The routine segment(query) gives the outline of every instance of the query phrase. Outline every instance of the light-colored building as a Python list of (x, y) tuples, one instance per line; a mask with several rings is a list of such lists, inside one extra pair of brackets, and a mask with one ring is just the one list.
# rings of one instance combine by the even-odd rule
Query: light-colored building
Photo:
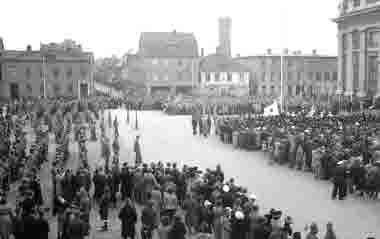
[[(23, 51), (3, 49), (4, 47), (0, 48), (0, 96), (4, 98), (37, 97), (58, 97), (62, 96), (67, 97), (86, 97), (92, 94), (93, 82), (94, 58), (93, 53), (83, 51), (81, 46), (70, 40), (66, 40), (62, 43), (58, 44), (54, 43), (48, 44), (41, 44), (40, 49), (36, 51), (29, 46)], [(4, 45), (1, 39), (0, 47)]]
[(116, 89), (109, 84), (97, 81), (94, 81), (94, 92), (95, 94), (98, 93), (109, 96), (115, 98), (123, 98), (124, 96), (123, 92), (119, 90)]
[(218, 45), (216, 53), (219, 55), (223, 55), (227, 57), (231, 57), (231, 37), (232, 21), (230, 17), (223, 17), (218, 19), (219, 31), (219, 45)]
[(281, 97), (281, 63), (282, 61), (283, 83), (283, 95), (288, 102), (300, 103), (311, 100), (328, 101), (336, 93), (337, 73), (337, 57), (324, 56), (320, 55), (315, 51), (311, 54), (303, 54), (300, 52), (289, 53), (286, 49), (283, 54), (273, 54), (269, 48), (267, 54), (234, 58), (234, 60), (240, 63), (249, 69), (251, 82), (250, 87), (250, 95), (254, 98), (269, 101)]
[(213, 54), (206, 57), (201, 60), (200, 65), (200, 82), (199, 86), (200, 90), (203, 94), (221, 96), (248, 96), (249, 90), (250, 73), (248, 68), (226, 56), (217, 54)]
[(338, 17), (333, 20), (337, 23), (338, 29), (338, 84), (337, 93), (350, 97), (354, 96), (359, 97), (367, 97), (380, 96), (380, 69), (379, 65), (380, 59), (380, 0), (343, 0), (340, 5), (340, 12)]
[(182, 33), (174, 31), (172, 32), (147, 32), (141, 33), (139, 44), (139, 49), (137, 54), (129, 55), (127, 60), (128, 74), (128, 79), (136, 81), (145, 82), (148, 94), (154, 94), (158, 92), (163, 92), (172, 94), (190, 92), (197, 86), (198, 78), (198, 63), (199, 59), (197, 42), (193, 33)]

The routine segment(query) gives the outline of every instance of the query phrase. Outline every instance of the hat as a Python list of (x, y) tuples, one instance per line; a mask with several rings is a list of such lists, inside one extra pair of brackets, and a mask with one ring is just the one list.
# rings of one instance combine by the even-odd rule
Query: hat
[(255, 194), (252, 193), (249, 195), (249, 199), (254, 200), (258, 199), (257, 198)]
[(230, 189), (228, 185), (224, 185), (223, 188), (222, 188), (224, 192), (229, 192)]
[(279, 220), (280, 219), (282, 215), (282, 211), (278, 210), (279, 211), (276, 210), (272, 212), (271, 211), (272, 217), (272, 219), (277, 220)]
[(342, 165), (344, 162), (344, 160), (340, 161), (336, 164), (338, 165)]
[(207, 207), (213, 204), (209, 201), (207, 199), (204, 203), (204, 206)]
[(243, 212), (239, 211), (236, 211), (235, 213), (235, 217), (240, 220), (243, 220), (244, 219), (244, 215)]

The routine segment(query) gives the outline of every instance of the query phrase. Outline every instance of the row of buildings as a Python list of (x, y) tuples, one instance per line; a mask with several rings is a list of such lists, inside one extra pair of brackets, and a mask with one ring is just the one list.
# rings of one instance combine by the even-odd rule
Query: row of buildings
[[(320, 55), (315, 50), (308, 54), (303, 54), (299, 52), (290, 52), (286, 50), (280, 54), (273, 54), (269, 48), (265, 54), (243, 57), (239, 56), (231, 57), (231, 18), (219, 18), (219, 44), (216, 48), (216, 52), (206, 56), (202, 48), (199, 54), (197, 41), (193, 33), (167, 32), (151, 32), (141, 33), (138, 52), (127, 56), (128, 79), (145, 82), (149, 94), (154, 95), (158, 93), (174, 94), (192, 92), (197, 92), (208, 95), (248, 96), (261, 99), (266, 98), (271, 99), (279, 97), (282, 93), (289, 100), (301, 100), (306, 98), (327, 99), (335, 94), (338, 78), (337, 65), (337, 57)], [(283, 86), (281, 89), (281, 73)]]
[(86, 97), (92, 94), (94, 90), (93, 71), (94, 73), (94, 56), (92, 52), (83, 51), (81, 46), (74, 41), (70, 40), (66, 40), (61, 43), (40, 44), (40, 50), (34, 50), (28, 45), (25, 50), (9, 50), (5, 48), (3, 39), (0, 37), (0, 97), (16, 99), (22, 97), (44, 97), (48, 98), (59, 97), (66, 97), (81, 98)]
[(200, 54), (197, 41), (193, 33), (167, 32), (150, 32), (141, 34), (137, 53), (128, 55), (127, 63), (128, 71), (128, 78), (145, 82), (149, 94), (153, 95), (157, 92), (175, 93), (195, 91), (218, 95), (248, 95), (255, 98), (275, 98), (283, 94), (287, 100), (329, 100), (331, 96), (342, 95), (349, 97), (376, 97), (380, 95), (380, 0), (342, 0), (339, 16), (332, 20), (338, 24), (338, 56), (327, 56), (318, 54), (315, 49), (308, 54), (298, 51), (292, 52), (285, 50), (279, 54), (273, 52), (269, 49), (265, 54), (249, 56), (231, 56), (231, 18), (219, 18), (219, 43), (214, 54), (205, 56), (202, 49)]

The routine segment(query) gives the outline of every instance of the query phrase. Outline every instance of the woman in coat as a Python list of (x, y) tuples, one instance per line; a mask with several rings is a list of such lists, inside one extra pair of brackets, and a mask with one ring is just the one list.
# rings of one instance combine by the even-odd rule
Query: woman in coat
[(121, 221), (122, 224), (121, 229), (121, 234), (123, 239), (128, 239), (126, 238), (134, 239), (135, 237), (135, 225), (137, 221), (137, 212), (130, 199), (128, 197), (125, 204), (120, 211), (118, 216)]

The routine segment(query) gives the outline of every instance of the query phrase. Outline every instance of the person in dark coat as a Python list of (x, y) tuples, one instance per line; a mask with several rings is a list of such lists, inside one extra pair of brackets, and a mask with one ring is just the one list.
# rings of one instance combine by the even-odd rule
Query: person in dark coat
[(118, 216), (121, 221), (121, 235), (123, 239), (128, 239), (126, 238), (134, 239), (135, 237), (135, 225), (137, 221), (137, 213), (135, 208), (132, 203), (132, 202), (128, 197), (125, 204), (121, 209)]
[(102, 219), (104, 223), (102, 230), (103, 228), (103, 231), (107, 231), (108, 229), (108, 218), (110, 203), (111, 195), (110, 190), (108, 186), (105, 187), (104, 193), (100, 201), (99, 209), (101, 221)]
[(333, 174), (333, 184), (332, 199), (335, 199), (338, 193), (338, 196), (339, 200), (343, 200), (345, 198), (347, 189), (346, 176), (346, 172), (345, 161), (342, 161), (338, 162)]
[(142, 164), (142, 160), (141, 149), (139, 141), (140, 137), (141, 136), (137, 135), (135, 140), (134, 145), (135, 161), (135, 165), (139, 165)]
[(75, 212), (70, 214), (70, 217), (67, 223), (65, 236), (66, 234), (67, 239), (84, 239), (87, 231), (87, 227), (85, 223), (79, 218), (79, 216), (78, 212)]
[(180, 216), (179, 215), (175, 215), (177, 216), (174, 216), (174, 222), (172, 227), (168, 235), (168, 239), (185, 239), (186, 233), (186, 227), (184, 223), (182, 221)]
[(132, 197), (133, 185), (133, 176), (131, 172), (129, 170), (126, 163), (125, 165), (124, 163), (120, 176), (121, 190), (121, 194), (122, 200), (123, 200), (127, 198), (131, 198)]
[(49, 223), (45, 217), (44, 216), (44, 212), (40, 210), (37, 212), (36, 225), (36, 229), (38, 233), (38, 237), (35, 239), (49, 239), (49, 235), (50, 229)]

